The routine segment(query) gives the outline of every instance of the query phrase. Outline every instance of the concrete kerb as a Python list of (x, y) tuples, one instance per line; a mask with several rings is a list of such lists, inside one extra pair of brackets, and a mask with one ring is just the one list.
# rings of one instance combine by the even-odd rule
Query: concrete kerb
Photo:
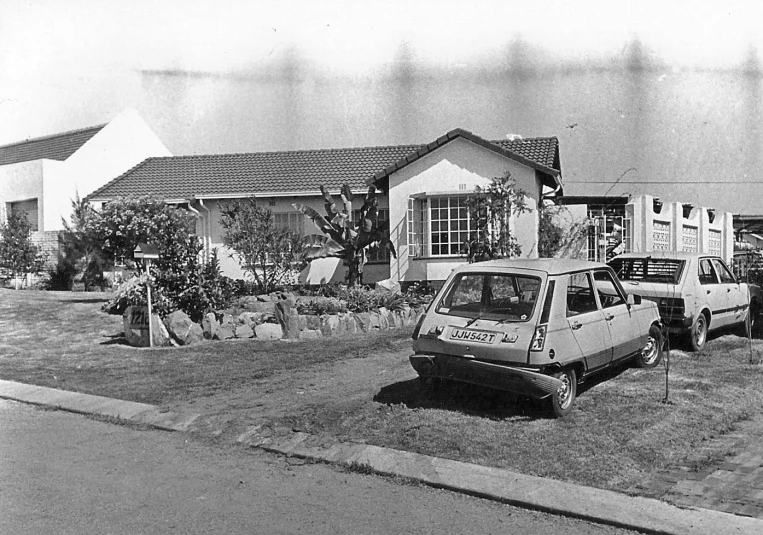
[[(257, 425), (238, 437), (238, 443), (276, 453), (366, 469), (377, 473), (417, 480), (425, 484), (542, 511), (654, 534), (677, 535), (727, 534), (756, 535), (763, 533), (763, 521), (702, 508), (681, 508), (653, 499), (629, 496), (610, 491), (516, 473), (505, 470), (369, 445), (344, 443), (304, 433), (293, 433), (284, 437), (270, 437)], [(162, 411), (156, 406), (0, 380), (0, 398), (55, 408), (72, 412), (113, 417), (171, 431), (186, 431), (200, 415)]]
[(31, 404), (49, 407), (81, 414), (96, 415), (120, 419), (170, 431), (186, 431), (199, 416), (198, 414), (181, 414), (169, 411), (161, 411), (158, 407), (149, 404), (120, 400), (104, 397), (8, 381), (0, 380), (0, 398)]
[(750, 535), (763, 533), (763, 521), (716, 511), (698, 508), (681, 508), (653, 499), (629, 496), (615, 492), (511, 472), (511, 471), (363, 444), (329, 443), (324, 439), (300, 432), (284, 437), (269, 437), (258, 426), (249, 429), (237, 439), (242, 444), (285, 455), (339, 464), (354, 468), (361, 467), (376, 473), (413, 479), (434, 487), (447, 489), (527, 508), (643, 532), (664, 535), (741, 534)]

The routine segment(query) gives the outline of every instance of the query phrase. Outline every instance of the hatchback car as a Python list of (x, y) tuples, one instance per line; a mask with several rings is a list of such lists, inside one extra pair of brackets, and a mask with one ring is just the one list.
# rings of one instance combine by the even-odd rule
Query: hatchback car
[(739, 281), (720, 257), (703, 253), (654, 251), (643, 253), (626, 253), (617, 256), (608, 262), (628, 292), (658, 304), (666, 332), (686, 336), (691, 349), (695, 351), (701, 350), (706, 342), (708, 333), (717, 329), (735, 327), (747, 337), (759, 313), (763, 297), (760, 287)]
[(410, 362), (423, 381), (450, 380), (498, 389), (549, 401), (556, 416), (561, 417), (570, 412), (576, 396), (578, 381), (627, 359), (635, 359), (641, 367), (654, 367), (661, 361), (663, 340), (657, 304), (625, 293), (613, 270), (604, 264), (566, 259), (510, 259), (468, 264), (454, 270), (419, 321), (413, 333), (413, 353)]

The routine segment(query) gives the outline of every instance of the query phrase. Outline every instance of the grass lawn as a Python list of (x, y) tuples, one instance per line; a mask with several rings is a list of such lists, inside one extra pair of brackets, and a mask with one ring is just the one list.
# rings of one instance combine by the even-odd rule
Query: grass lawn
[[(542, 404), (467, 385), (446, 385), (437, 392), (421, 388), (407, 358), (410, 353), (409, 330), (299, 342), (211, 342), (185, 348), (137, 349), (123, 345), (121, 318), (98, 312), (107, 294), (66, 293), (0, 290), (0, 378), (202, 412), (207, 430), (228, 439), (255, 422), (277, 429), (292, 429), (498, 467), (626, 492), (653, 471), (689, 462), (699, 468), (728, 454), (732, 441), (723, 439), (756, 414), (763, 403), (763, 389), (757, 388), (763, 374), (760, 364), (751, 364), (748, 341), (731, 334), (712, 338), (701, 354), (671, 350), (668, 403), (664, 403), (666, 374), (664, 366), (649, 371), (626, 366), (580, 386), (575, 410), (565, 420), (552, 419)], [(763, 340), (753, 340), (753, 356), (758, 361), (763, 353)]]

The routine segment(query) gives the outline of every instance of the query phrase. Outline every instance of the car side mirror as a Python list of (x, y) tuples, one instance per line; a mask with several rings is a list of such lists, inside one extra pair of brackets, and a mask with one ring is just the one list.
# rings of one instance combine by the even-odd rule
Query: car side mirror
[(628, 306), (639, 305), (641, 304), (642, 300), (641, 296), (636, 294), (628, 294), (627, 298), (627, 302)]

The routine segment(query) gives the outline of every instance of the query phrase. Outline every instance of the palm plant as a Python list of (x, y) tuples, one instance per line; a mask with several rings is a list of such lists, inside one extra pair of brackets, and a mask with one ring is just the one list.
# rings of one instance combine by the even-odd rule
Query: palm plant
[(371, 246), (386, 247), (395, 258), (395, 249), (389, 238), (389, 222), (378, 220), (378, 203), (375, 187), (369, 187), (357, 221), (353, 221), (352, 212), (353, 195), (348, 185), (344, 184), (340, 189), (341, 207), (337, 206), (329, 192), (322, 184), (320, 189), (325, 201), (326, 216), (325, 217), (311, 207), (301, 204), (292, 205), (314, 222), (322, 234), (307, 236), (305, 257), (308, 261), (319, 258), (341, 258), (348, 271), (348, 286), (362, 285), (363, 268), (367, 261), (367, 249)]

